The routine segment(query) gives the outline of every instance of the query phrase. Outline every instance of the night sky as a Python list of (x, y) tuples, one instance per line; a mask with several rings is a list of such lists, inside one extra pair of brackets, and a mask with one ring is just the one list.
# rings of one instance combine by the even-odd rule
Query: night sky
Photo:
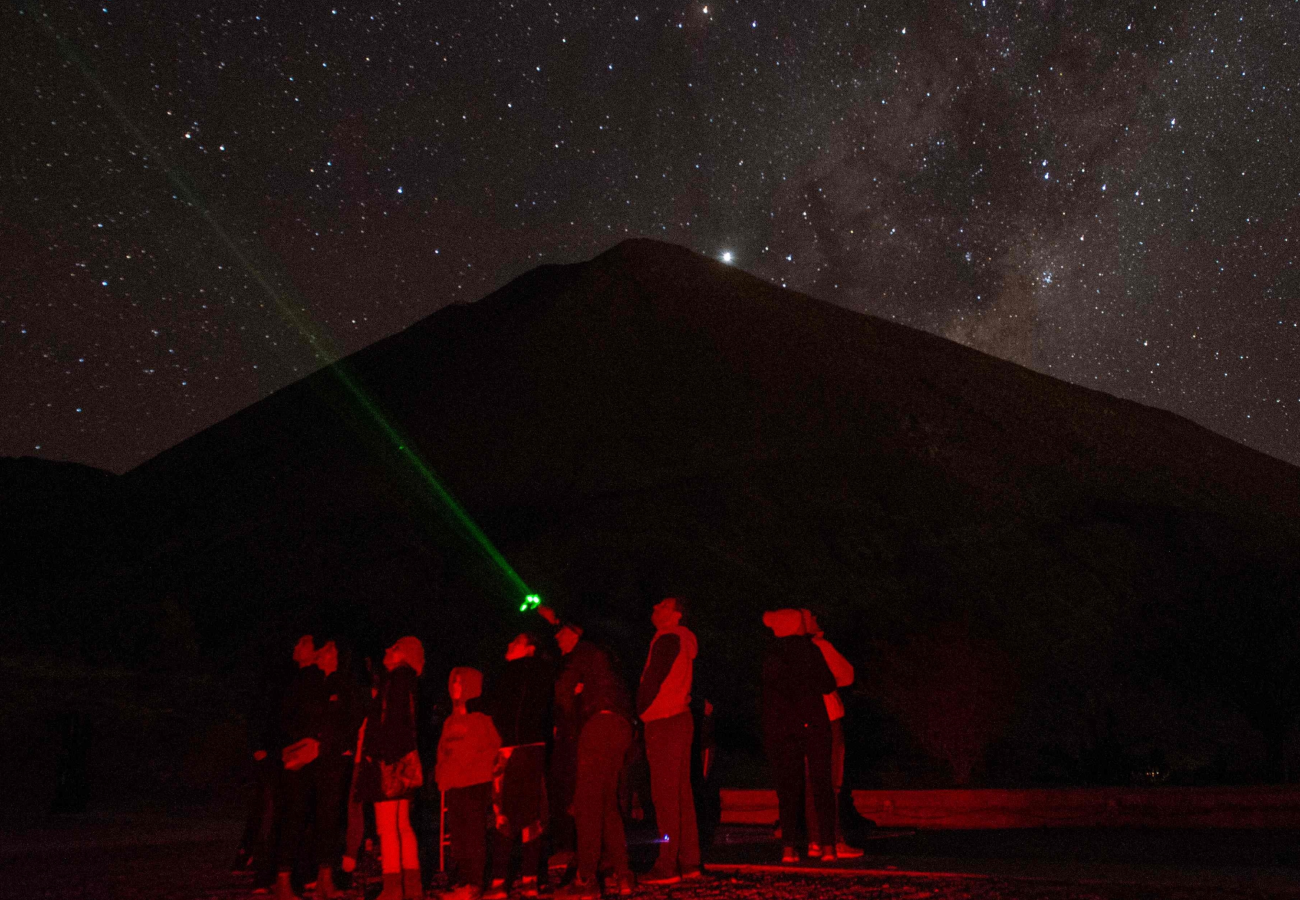
[(587, 259), (629, 235), (670, 240), (821, 298), (929, 330), (1077, 383), (1174, 411), (1253, 447), (1300, 464), (1300, 119), (1300, 2), (1145, 3), (988, 0), (848, 3), (829, 0), (670, 3), (420, 0), (369, 2), (76, 2), (41, 5), (11, 0), (0, 7), (0, 454), (80, 461), (121, 472), (311, 371), (332, 353), (350, 353), (451, 303), (474, 300), (539, 263)]

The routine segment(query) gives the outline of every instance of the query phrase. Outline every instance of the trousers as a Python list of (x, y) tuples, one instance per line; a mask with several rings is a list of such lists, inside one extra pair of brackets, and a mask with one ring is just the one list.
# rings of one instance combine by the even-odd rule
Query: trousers
[(604, 860), (619, 876), (629, 873), (627, 850), (621, 812), (618, 801), (618, 784), (624, 758), (632, 739), (632, 727), (624, 717), (611, 713), (598, 713), (590, 718), (584, 726), (579, 737), (577, 777), (574, 796), (574, 815), (577, 833), (577, 874), (584, 882), (595, 878), (599, 864)]
[(694, 724), (691, 712), (685, 711), (677, 715), (645, 722), (645, 745), (650, 770), (651, 792), (657, 825), (661, 840), (657, 865), (664, 870), (691, 870), (700, 866), (699, 840), (690, 773)]

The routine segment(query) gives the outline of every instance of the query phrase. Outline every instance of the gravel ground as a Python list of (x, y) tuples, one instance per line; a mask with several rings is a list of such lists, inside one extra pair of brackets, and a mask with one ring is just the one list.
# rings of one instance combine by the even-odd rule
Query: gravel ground
[[(142, 828), (133, 823), (100, 823), (92, 827), (0, 834), (0, 898), (50, 898), (124, 900), (153, 897), (162, 900), (253, 900), (269, 896), (253, 894), (250, 876), (229, 873), (235, 829), (230, 823), (175, 823)], [(1300, 896), (1300, 888), (1287, 882), (1262, 883), (1251, 875), (1216, 869), (1217, 877), (1181, 884), (1144, 883), (1115, 879), (1113, 873), (1098, 880), (1094, 870), (1084, 865), (1069, 879), (1047, 879), (973, 873), (961, 874), (928, 874), (923, 872), (842, 870), (802, 871), (737, 863), (736, 868), (716, 869), (703, 883), (639, 889), (636, 896), (645, 900), (832, 900), (867, 897), (885, 900), (994, 900), (1211, 900), (1252, 900)], [(372, 899), (379, 889), (378, 880), (370, 880), (347, 893), (350, 900)], [(435, 877), (430, 896), (441, 886)], [(885, 862), (875, 859), (862, 869)]]

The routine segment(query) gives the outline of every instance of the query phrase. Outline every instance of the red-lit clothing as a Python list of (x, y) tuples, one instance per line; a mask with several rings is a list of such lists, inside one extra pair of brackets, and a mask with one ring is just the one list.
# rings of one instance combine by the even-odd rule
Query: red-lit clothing
[[(837, 651), (831, 643), (822, 636), (813, 636), (812, 641), (821, 652), (835, 680), (837, 688), (847, 687), (852, 684), (855, 678), (855, 670), (851, 663)], [(829, 721), (833, 722), (844, 717), (845, 709), (837, 689), (823, 695)]]
[(637, 710), (642, 721), (646, 722), (678, 715), (689, 710), (693, 675), (693, 661), (697, 654), (698, 644), (692, 632), (679, 624), (670, 628), (656, 632), (651, 644), (637, 694)]
[(411, 799), (416, 795), (413, 789), (401, 797), (387, 797), (383, 795), (380, 763), (392, 765), (417, 748), (415, 699), (417, 686), (417, 673), (403, 662), (390, 672), (386, 671), (381, 679), (376, 696), (371, 702), (366, 725), (357, 789), (358, 799), (364, 802), (378, 802), (400, 799)]
[(436, 779), (439, 788), (444, 791), (491, 782), (497, 753), (501, 746), (500, 737), (490, 717), (480, 712), (454, 713), (445, 720), (437, 752)]

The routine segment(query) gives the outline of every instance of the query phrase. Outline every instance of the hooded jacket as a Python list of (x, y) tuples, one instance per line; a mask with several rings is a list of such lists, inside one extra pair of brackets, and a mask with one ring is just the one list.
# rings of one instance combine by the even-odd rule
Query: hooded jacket
[(776, 636), (766, 652), (762, 667), (762, 691), (761, 714), (764, 737), (767, 742), (777, 741), (810, 727), (828, 726), (829, 719), (823, 696), (836, 690), (836, 681), (821, 652), (807, 635), (798, 634), (803, 620), (798, 610), (781, 610), (764, 614), (764, 621)]
[(647, 722), (671, 717), (689, 711), (693, 675), (693, 661), (697, 654), (698, 642), (693, 633), (680, 624), (657, 632), (651, 643), (637, 694), (637, 710), (642, 721)]
[[(442, 791), (481, 784), (492, 780), (497, 753), (501, 746), (501, 739), (490, 717), (483, 712), (455, 712), (445, 720), (437, 751), (436, 780)], [(482, 673), (466, 666), (453, 669), (449, 677), (449, 686), (458, 678), (462, 686), (461, 700), (467, 703), (481, 695)]]

